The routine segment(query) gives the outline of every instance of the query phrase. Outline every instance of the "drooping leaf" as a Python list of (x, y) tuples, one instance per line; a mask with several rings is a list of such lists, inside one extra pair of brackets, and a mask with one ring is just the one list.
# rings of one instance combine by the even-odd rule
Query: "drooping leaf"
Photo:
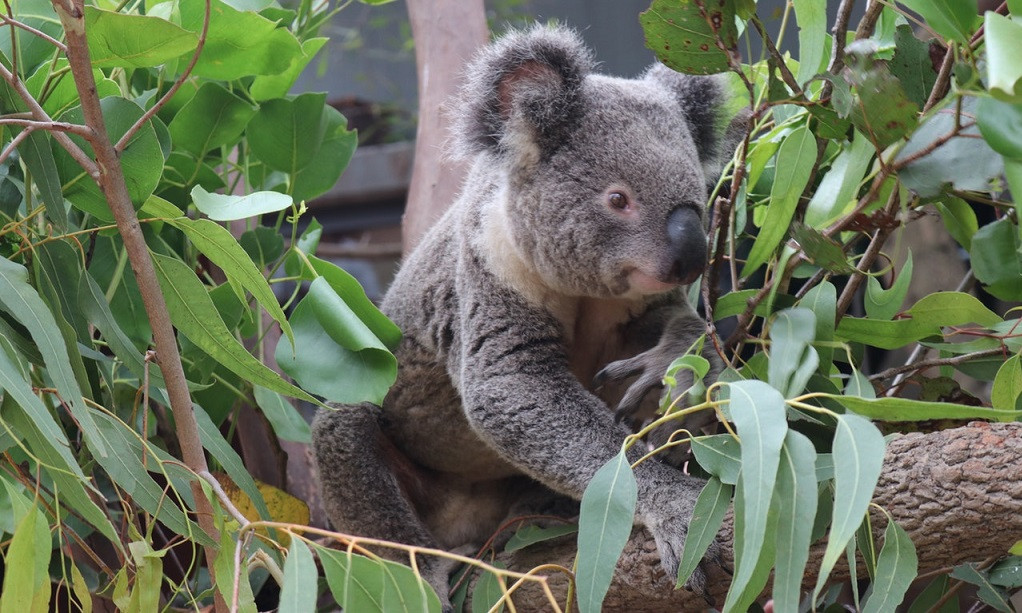
[[(494, 610), (494, 605), (503, 599), (504, 591), (502, 585), (504, 580), (493, 573), (489, 572), (482, 572), (480, 577), (476, 584), (472, 593), (472, 613), (486, 613), (492, 611), (495, 613), (501, 613), (504, 609), (504, 603), (499, 604)], [(498, 562), (498, 567), (504, 566)]]
[(885, 320), (892, 319), (899, 311), (907, 293), (912, 274), (913, 266), (911, 252), (909, 252), (905, 264), (894, 282), (889, 289), (884, 290), (876, 278), (871, 276), (867, 280), (867, 288), (864, 302), (867, 316), (871, 318)]
[(289, 100), (279, 98), (264, 102), (250, 121), (247, 128), (248, 140), (252, 153), (270, 167), (293, 176), (316, 158), (323, 143), (327, 126), (324, 117), (325, 93), (306, 93)]
[(826, 25), (827, 19), (826, 4), (812, 0), (794, 0), (793, 5), (799, 29), (799, 66), (797, 78), (799, 83), (804, 83), (819, 73), (827, 52), (827, 30)]
[(328, 105), (323, 107), (323, 139), (317, 155), (297, 172), (293, 178), (293, 196), (297, 201), (309, 200), (326, 192), (333, 187), (348, 164), (355, 150), (358, 140), (356, 131), (347, 129), (347, 120), (342, 114), (332, 107)]
[(943, 401), (934, 402), (895, 397), (884, 397), (873, 399), (850, 396), (833, 396), (837, 400), (849, 410), (864, 416), (885, 421), (897, 422), (902, 421), (919, 421), (935, 419), (985, 419), (997, 421), (1014, 421), (1022, 414), (1017, 410), (955, 404)]
[(842, 245), (833, 239), (828, 237), (821, 232), (811, 227), (796, 221), (792, 226), (792, 235), (802, 251), (812, 264), (829, 271), (844, 274), (852, 274), (856, 268), (848, 262), (848, 256), (844, 253)]
[(800, 196), (807, 183), (816, 159), (816, 148), (815, 139), (807, 126), (803, 125), (788, 134), (778, 150), (776, 165), (786, 171), (777, 175), (771, 188), (769, 203), (765, 219), (742, 270), (742, 276), (747, 276), (765, 263), (786, 234)]
[(504, 549), (507, 553), (519, 550), (537, 543), (546, 541), (577, 533), (578, 525), (569, 523), (549, 526), (541, 526), (533, 524), (526, 525), (517, 530), (507, 542)]
[(277, 437), (286, 440), (307, 444), (311, 443), (311, 431), (309, 425), (294, 406), (289, 403), (279, 394), (260, 386), (253, 386), (255, 401), (270, 423)]
[(441, 607), (435, 592), (407, 566), (380, 559), (374, 560), (358, 555), (320, 547), (315, 548), (320, 559), (328, 585), (337, 603), (346, 611), (355, 611), (371, 613), (440, 613)]
[(68, 404), (86, 439), (97, 455), (104, 456), (110, 451), (98, 440), (96, 426), (85, 403), (82, 393), (70, 364), (68, 351), (52, 313), (36, 291), (28, 282), (28, 271), (22, 266), (5, 258), (0, 258), (0, 307), (27, 328), (44, 359), (48, 374), (60, 393), (62, 400)]
[(47, 610), (50, 598), (50, 584), (47, 570), (52, 550), (51, 538), (46, 517), (34, 505), (20, 522), (4, 555), (5, 563), (2, 591), (0, 595), (0, 613), (9, 613), (42, 612)]
[(817, 497), (816, 452), (810, 440), (796, 431), (788, 430), (782, 447), (775, 492), (777, 503), (776, 557), (773, 588), (775, 611), (798, 611), (803, 575), (808, 558), (811, 535), (818, 503)]
[[(1002, 173), (1004, 166), (1002, 158), (981, 138), (977, 126), (971, 125), (960, 130), (959, 135), (949, 139), (931, 152), (907, 164), (899, 173), (899, 177), (904, 185), (922, 197), (929, 197), (939, 195), (947, 183), (957, 190), (971, 191), (985, 191), (989, 189), (990, 181)], [(956, 106), (949, 104), (930, 116), (912, 135), (895, 160), (896, 164), (930, 147), (940, 139), (945, 138), (954, 131)], [(975, 98), (964, 98), (961, 106), (963, 115), (975, 117), (977, 106)], [(963, 123), (969, 120), (962, 118)]]
[(885, 63), (875, 61), (867, 52), (855, 52), (849, 49), (844, 77), (853, 87), (855, 95), (849, 117), (858, 131), (868, 136), (878, 149), (884, 149), (913, 130), (918, 122), (919, 107), (908, 97), (898, 79), (893, 76)]
[(195, 406), (193, 411), (198, 427), (200, 440), (202, 445), (227, 473), (230, 478), (249, 498), (253, 507), (257, 510), (259, 518), (270, 519), (270, 513), (266, 506), (261, 493), (251, 475), (245, 467), (242, 459), (220, 432), (202, 407)]
[(972, 238), (978, 229), (978, 223), (976, 215), (970, 204), (960, 198), (952, 196), (945, 196), (941, 201), (934, 203), (941, 216), (943, 224), (953, 238), (968, 251), (971, 247)]
[(1010, 358), (1000, 367), (994, 380), (991, 395), (992, 408), (1016, 412), (1022, 416), (1022, 354), (1017, 354)]
[(881, 470), (885, 445), (883, 437), (874, 425), (858, 415), (846, 414), (837, 416), (837, 425), (833, 445), (835, 495), (830, 534), (814, 592), (814, 598), (818, 596), (836, 562), (862, 522), (873, 494)]
[(597, 471), (583, 495), (579, 519), (578, 548), (576, 582), (579, 608), (582, 613), (598, 613), (609, 588), (614, 569), (631, 532), (637, 497), (637, 484), (626, 454), (622, 451)]
[(281, 369), (296, 380), (302, 387), (333, 401), (343, 403), (372, 402), (379, 405), (396, 378), (397, 370), (396, 360), (383, 343), (353, 310), (351, 305), (335, 291), (324, 277), (319, 277), (310, 285), (308, 293), (294, 309), (290, 321), (295, 337), (294, 351), (284, 343), (278, 344), (275, 357)]
[(160, 587), (162, 583), (163, 575), (162, 553), (154, 551), (147, 542), (142, 540), (129, 543), (129, 549), (135, 568), (135, 578), (131, 592), (129, 610), (134, 611), (154, 611), (159, 609), (160, 601)]
[(719, 73), (730, 69), (729, 55), (737, 46), (737, 28), (735, 24), (735, 5), (729, 0), (715, 0), (711, 2), (654, 0), (650, 8), (640, 14), (639, 19), (645, 33), (646, 44), (664, 64), (679, 72), (702, 75)]
[(1017, 103), (1022, 102), (1022, 65), (1017, 61), (1022, 53), (1022, 27), (1016, 19), (1010, 19), (993, 11), (986, 11), (984, 18), (984, 27), (986, 52), (987, 85), (991, 93), (997, 98), (1003, 101)]
[(978, 587), (978, 595), (982, 601), (996, 610), (1006, 613), (1012, 613), (1013, 609), (1004, 590), (991, 584), (986, 573), (977, 570), (975, 564), (962, 564), (954, 569), (950, 575), (953, 579), (961, 580)]
[(128, 14), (105, 10), (91, 6), (85, 6), (85, 26), (92, 65), (97, 68), (138, 68), (158, 66), (189, 52), (194, 52), (198, 40), (198, 36), (165, 19), (150, 15)]
[(902, 85), (908, 98), (920, 108), (924, 106), (929, 96), (937, 77), (929, 53), (929, 45), (915, 36), (911, 27), (905, 23), (897, 26), (895, 37), (896, 50), (889, 64), (892, 73)]
[(282, 331), (293, 343), (294, 337), (285, 315), (265, 278), (245, 251), (227, 229), (211, 221), (202, 219), (194, 220), (183, 217), (167, 219), (167, 222), (184, 232), (197, 249), (222, 269), (235, 293), (242, 302), (246, 301), (245, 291), (250, 292), (255, 299), (280, 326)]
[(218, 221), (227, 221), (241, 219), (279, 211), (292, 205), (293, 200), (290, 196), (276, 192), (268, 191), (254, 192), (244, 196), (209, 193), (200, 185), (196, 185), (191, 192), (191, 196), (196, 207), (211, 219)]
[(809, 344), (813, 341), (816, 327), (816, 316), (810, 309), (796, 307), (780, 311), (770, 326), (770, 358), (768, 366), (768, 380), (771, 386), (789, 398), (799, 394), (804, 390), (810, 376), (817, 368), (819, 360), (816, 350)]
[[(220, 544), (214, 564), (214, 573), (217, 579), (215, 586), (227, 603), (232, 603), (234, 588), (234, 579), (237, 573), (238, 579), (238, 610), (242, 613), (257, 613), (251, 583), (247, 574), (244, 570), (236, 573), (234, 557), (235, 541), (231, 531), (225, 529), (221, 524), (216, 527), (220, 530)], [(214, 514), (220, 513), (218, 506), (214, 505)]]
[[(721, 613), (738, 613), (749, 611), (751, 606), (763, 590), (769, 577), (776, 553), (776, 538), (766, 538), (759, 549), (748, 551), (736, 550), (735, 573), (750, 577), (741, 589), (736, 589), (733, 581)], [(737, 484), (734, 502), (734, 538), (736, 543), (747, 541), (746, 532), (748, 525), (747, 513), (749, 509), (744, 499), (743, 475)], [(766, 518), (766, 533), (771, 535), (776, 534), (779, 515), (777, 497), (771, 497), (771, 502)]]
[(952, 40), (966, 45), (978, 22), (978, 12), (976, 0), (901, 0), (903, 4), (923, 17), (927, 25), (946, 40)]
[(730, 383), (730, 413), (740, 437), (742, 469), (741, 475), (744, 527), (742, 540), (736, 541), (736, 553), (744, 562), (737, 567), (728, 596), (742, 592), (751, 582), (758, 564), (754, 563), (764, 546), (771, 500), (779, 465), (781, 449), (787, 430), (784, 397), (775, 389), (762, 381), (744, 380)]
[[(181, 260), (157, 254), (152, 254), (157, 276), (164, 294), (174, 326), (191, 341), (229, 370), (245, 380), (291, 396), (313, 402), (317, 402), (312, 396), (285, 381), (248, 352), (233, 335), (224, 323), (204, 287), (192, 271)], [(278, 349), (287, 345), (282, 343), (278, 345)]]
[(1022, 103), (1010, 103), (991, 98), (981, 98), (978, 103), (976, 111), (976, 121), (983, 138), (992, 149), (1006, 158), (1022, 159)]
[(722, 483), (717, 477), (712, 477), (704, 487), (696, 501), (688, 529), (680, 564), (676, 587), (682, 587), (694, 571), (719, 531), (734, 491), (733, 486)]
[[(933, 610), (937, 603), (946, 594), (948, 587), (949, 579), (947, 575), (943, 575), (936, 578), (928, 584), (916, 598), (908, 609), (906, 613), (926, 613)], [(936, 609), (936, 613), (959, 613), (959, 604), (952, 599), (948, 599), (942, 606)]]
[(316, 582), (318, 574), (312, 553), (302, 539), (292, 537), (290, 546), (283, 570), (283, 580), (279, 601), (279, 610), (297, 613), (314, 613), (316, 609)]
[(891, 519), (885, 531), (883, 547), (878, 558), (875, 576), (871, 584), (862, 609), (864, 613), (881, 613), (895, 610), (901, 603), (918, 572), (918, 561), (914, 545), (906, 532)]
[[(335, 264), (311, 255), (319, 239), (321, 228), (304, 240), (299, 240), (299, 247), (308, 249), (307, 261), (311, 264), (314, 272), (325, 279), (338, 295), (343, 297), (357, 317), (392, 351), (396, 350), (401, 338), (401, 330), (381, 312), (366, 295), (364, 290), (353, 276)], [(313, 229), (311, 223), (309, 230)]]
[(1017, 225), (1006, 217), (983, 226), (975, 233), (970, 250), (973, 270), (977, 279), (983, 283), (987, 292), (1004, 300), (1022, 300), (1022, 239)]
[(195, 94), (177, 113), (168, 126), (175, 146), (201, 157), (207, 152), (221, 146), (233, 144), (241, 135), (249, 121), (256, 111), (252, 105), (215, 82), (206, 82), (201, 85)]
[(834, 348), (823, 345), (832, 341), (834, 337), (836, 312), (836, 288), (829, 282), (823, 282), (812, 289), (799, 301), (799, 306), (809, 309), (815, 314), (815, 340), (821, 343), (815, 348), (819, 356), (818, 373), (824, 377), (829, 375), (833, 358)]
[(857, 188), (863, 178), (875, 151), (868, 138), (857, 131), (852, 140), (838, 155), (814, 192), (807, 206), (805, 220), (806, 225), (816, 228), (822, 227), (841, 214), (856, 195)]
[(737, 440), (729, 434), (722, 434), (700, 437), (696, 437), (691, 440), (691, 447), (697, 461), (702, 468), (725, 484), (736, 485), (741, 466), (741, 449)]

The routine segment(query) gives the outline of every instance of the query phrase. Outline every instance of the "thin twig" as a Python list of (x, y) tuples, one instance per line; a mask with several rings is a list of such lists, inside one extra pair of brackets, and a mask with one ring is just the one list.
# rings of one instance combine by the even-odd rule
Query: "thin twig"
[[(887, 369), (879, 373), (869, 376), (869, 380), (874, 381), (882, 380), (905, 373), (913, 372), (939, 366), (952, 366), (981, 358), (1004, 354), (1004, 349), (999, 347), (968, 353), (953, 357), (931, 359), (917, 362), (911, 361), (903, 365)], [(899, 382), (895, 382), (891, 387), (897, 386)]]
[(940, 68), (934, 85), (923, 108), (924, 112), (930, 109), (940, 100), (945, 96), (949, 88), (952, 69), (954, 64), (955, 50), (953, 45), (947, 49)]
[(227, 512), (238, 521), (241, 526), (247, 526), (250, 520), (243, 515), (236, 507), (230, 499), (215, 476), (208, 471), (197, 472), (198, 476), (204, 479), (210, 485), (212, 490)]
[(133, 137), (174, 95), (187, 79), (194, 68), (205, 45), (208, 33), (211, 10), (211, 0), (205, 0), (204, 16), (203, 23), (195, 51), (188, 65), (164, 95), (148, 110), (123, 134), (114, 147), (117, 154), (121, 153)]
[[(837, 74), (844, 66), (844, 54), (846, 33), (850, 16), (855, 4), (855, 0), (842, 0), (836, 18), (832, 31), (833, 39), (831, 55), (831, 61), (828, 67), (828, 72), (832, 74)], [(830, 84), (828, 81), (824, 89), (825, 94), (822, 98), (829, 97), (830, 89), (826, 86)]]
[(860, 40), (872, 36), (877, 21), (882, 13), (885, 3), (879, 0), (870, 0), (864, 15), (860, 20), (855, 35), (855, 39)]
[[(860, 260), (857, 267), (857, 272), (850, 277), (838, 300), (835, 313), (836, 318), (835, 325), (841, 320), (849, 308), (854, 297), (866, 277), (866, 273), (879, 255), (883, 246), (893, 229), (892, 228), (882, 227), (877, 230)], [(891, 215), (900, 203), (899, 191), (896, 185), (891, 193), (883, 210)]]
[(24, 119), (7, 116), (0, 118), (0, 125), (9, 125), (20, 126), (34, 130), (39, 129), (55, 132), (55, 131), (72, 133), (81, 136), (86, 137), (91, 136), (91, 131), (87, 126), (68, 122), (52, 121), (38, 121), (31, 119)]
[(0, 165), (7, 160), (7, 159), (13, 152), (21, 142), (31, 134), (34, 128), (30, 127), (27, 127), (17, 134), (7, 146), (0, 153)]
[(60, 41), (39, 30), (6, 15), (0, 14), (0, 25), (10, 25), (24, 30), (50, 43), (56, 47), (62, 52), (66, 53), (67, 49), (66, 45)]
[(924, 148), (894, 162), (892, 167), (895, 171), (899, 170), (923, 157), (932, 153), (937, 149), (952, 139), (959, 136), (961, 131), (976, 125), (976, 122), (968, 122), (964, 124), (957, 125), (948, 133), (934, 140)]
[(750, 20), (760, 35), (767, 48), (769, 55), (775, 59), (777, 65), (782, 78), (787, 86), (791, 89), (794, 96), (798, 97), (802, 94), (802, 90), (797, 80), (788, 68), (783, 56), (779, 52), (760, 19), (754, 15)]

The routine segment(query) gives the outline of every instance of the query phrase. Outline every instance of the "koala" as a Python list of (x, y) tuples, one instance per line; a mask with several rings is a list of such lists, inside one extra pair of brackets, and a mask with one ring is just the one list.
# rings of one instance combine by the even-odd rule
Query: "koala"
[[(698, 278), (708, 262), (704, 209), (709, 179), (719, 172), (717, 126), (723, 88), (715, 78), (683, 76), (657, 64), (636, 80), (594, 74), (591, 54), (573, 31), (562, 27), (535, 27), (507, 34), (481, 52), (467, 70), (467, 82), (455, 105), (454, 152), (473, 161), (459, 198), (403, 263), (380, 308), (403, 330), (397, 380), (380, 407), (366, 404), (319, 412), (313, 424), (313, 444), (326, 508), (333, 527), (343, 532), (428, 547), (454, 549), (484, 543), (505, 519), (538, 509), (577, 513), (577, 503), (596, 471), (617, 453), (628, 430), (622, 419), (647, 417), (666, 368), (704, 332), (704, 324), (684, 298), (683, 288)], [(675, 576), (693, 507), (703, 482), (665, 463), (647, 460), (634, 469), (638, 484), (636, 520), (654, 536), (665, 573)], [(447, 582), (450, 567), (437, 558), (419, 556), (416, 565), (450, 611)], [(699, 569), (691, 583), (697, 589), (706, 577)], [(706, 559), (716, 560), (716, 543)]]

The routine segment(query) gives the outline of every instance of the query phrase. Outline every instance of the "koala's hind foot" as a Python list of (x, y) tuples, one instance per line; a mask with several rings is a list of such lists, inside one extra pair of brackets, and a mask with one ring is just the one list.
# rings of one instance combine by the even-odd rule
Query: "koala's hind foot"
[[(330, 475), (320, 479), (326, 512), (335, 530), (348, 534), (437, 549), (442, 548), (420, 519), (406, 493), (416, 487), (412, 466), (383, 435), (380, 426), (382, 414), (381, 408), (368, 404), (346, 405), (318, 412), (313, 424), (313, 444), (319, 475)], [(416, 561), (421, 575), (436, 591), (445, 612), (451, 611), (448, 578), (454, 564), (443, 558), (419, 555)], [(386, 559), (409, 564), (408, 554), (401, 550), (377, 547), (372, 550)]]

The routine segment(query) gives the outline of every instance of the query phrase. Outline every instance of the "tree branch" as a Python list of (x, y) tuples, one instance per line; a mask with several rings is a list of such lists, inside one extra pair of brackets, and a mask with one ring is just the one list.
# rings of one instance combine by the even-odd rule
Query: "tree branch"
[[(1022, 481), (1004, 478), (1022, 464), (1022, 423), (991, 424), (975, 422), (964, 427), (927, 434), (911, 433), (890, 441), (874, 501), (887, 510), (911, 537), (917, 549), (920, 574), (968, 561), (1000, 556), (1022, 536), (1022, 520), (1018, 500), (1022, 499)], [(707, 604), (693, 592), (673, 589), (674, 581), (663, 574), (652, 537), (643, 529), (636, 529), (625, 549), (604, 605), (604, 610), (639, 610), (649, 613), (705, 610)], [(510, 570), (524, 572), (542, 563), (554, 562), (570, 568), (576, 551), (573, 537), (499, 556)], [(528, 584), (517, 592), (514, 601), (520, 610), (544, 610), (545, 596)], [(725, 572), (711, 569), (708, 585), (717, 603), (722, 603), (731, 579)], [(812, 548), (802, 588), (811, 590), (825, 545), (818, 543)], [(548, 583), (562, 603), (567, 589), (567, 580), (550, 574)], [(718, 537), (729, 554), (732, 550), (732, 519), (728, 517)], [(876, 539), (887, 525), (882, 513), (874, 512), (871, 521)], [(847, 578), (847, 569), (839, 568), (832, 577), (835, 581)]]
[[(162, 371), (175, 422), (176, 432), (185, 463), (196, 474), (207, 473), (208, 469), (200, 438), (171, 320), (140, 225), (129, 196), (118, 154), (109, 138), (97, 91), (87, 43), (82, 0), (71, 0), (70, 7), (61, 0), (53, 0), (53, 5), (65, 31), (69, 63), (80, 98), (85, 121), (91, 132), (89, 139), (95, 153), (98, 167), (98, 183), (114, 217), (137, 281), (143, 302), (153, 333), (158, 363)], [(200, 527), (215, 541), (219, 540), (213, 521), (212, 506), (196, 480), (191, 485)], [(217, 553), (215, 547), (207, 547), (205, 552), (211, 573)], [(222, 598), (217, 593), (217, 610), (227, 610)]]

